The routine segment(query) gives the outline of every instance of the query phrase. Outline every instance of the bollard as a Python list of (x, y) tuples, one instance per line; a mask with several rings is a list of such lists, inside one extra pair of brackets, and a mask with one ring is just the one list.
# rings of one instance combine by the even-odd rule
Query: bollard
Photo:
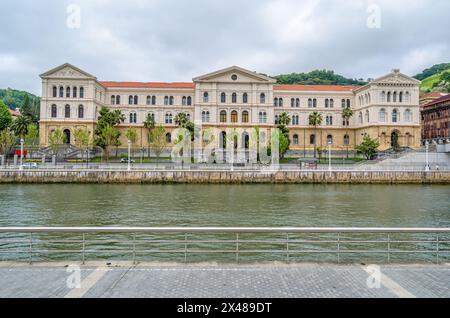
[(18, 155), (14, 155), (14, 166), (17, 166), (18, 164)]
[(54, 154), (52, 157), (52, 165), (55, 166), (56, 166), (56, 157)]

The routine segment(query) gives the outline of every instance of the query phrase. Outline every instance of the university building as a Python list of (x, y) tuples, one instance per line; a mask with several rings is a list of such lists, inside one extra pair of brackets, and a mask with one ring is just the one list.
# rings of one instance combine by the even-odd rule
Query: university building
[[(197, 77), (190, 82), (179, 83), (137, 82), (120, 82), (100, 81), (94, 76), (70, 64), (64, 64), (41, 75), (42, 81), (42, 93), (40, 127), (40, 146), (47, 146), (50, 132), (58, 128), (64, 132), (68, 143), (74, 144), (73, 135), (76, 128), (87, 128), (90, 132), (94, 131), (100, 108), (105, 106), (112, 110), (121, 110), (127, 120), (118, 127), (122, 132), (122, 147), (128, 146), (124, 131), (132, 126), (138, 133), (138, 147), (147, 148), (147, 132), (143, 124), (149, 114), (166, 129), (168, 145), (174, 145), (172, 133), (177, 127), (174, 121), (176, 114), (184, 111), (192, 122), (224, 131), (228, 128), (241, 128), (245, 132), (257, 127), (270, 129), (276, 127), (276, 120), (281, 113), (286, 112), (291, 116), (290, 130), (291, 150), (299, 152), (312, 151), (316, 142), (318, 147), (326, 147), (330, 141), (334, 151), (352, 150), (367, 135), (380, 140), (380, 150), (389, 149), (395, 137), (401, 147), (419, 148), (421, 144), (419, 93), (419, 81), (403, 74), (396, 70), (363, 86), (313, 85), (277, 85), (275, 79), (235, 66)], [(317, 129), (309, 125), (309, 116), (314, 110), (322, 114), (323, 122)], [(355, 114), (348, 122), (344, 121), (341, 114), (344, 107), (350, 107)]]
[(444, 141), (450, 139), (450, 95), (445, 95), (423, 106), (422, 111), (422, 140), (435, 140)]

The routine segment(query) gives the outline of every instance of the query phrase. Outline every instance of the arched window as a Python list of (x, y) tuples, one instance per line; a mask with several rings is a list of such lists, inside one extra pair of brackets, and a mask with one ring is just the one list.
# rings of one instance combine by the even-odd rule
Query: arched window
[(132, 105), (133, 103), (133, 96), (130, 95), (129, 98), (129, 105)]
[(259, 114), (259, 123), (267, 123), (267, 113), (265, 111), (261, 111)]
[(73, 98), (77, 98), (77, 88), (78, 87), (74, 86), (72, 91), (73, 97)]
[(325, 108), (329, 108), (329, 99), (325, 99)]
[(293, 143), (294, 145), (298, 145), (299, 143), (299, 138), (297, 134), (294, 134), (293, 139)]
[(112, 95), (111, 98), (111, 105), (115, 105), (116, 99), (115, 95)]
[(166, 137), (166, 143), (170, 144), (172, 141), (171, 133), (167, 133), (165, 139)]
[(57, 96), (57, 87), (55, 86), (54, 85), (52, 91), (52, 95), (55, 99)]
[(135, 112), (131, 112), (129, 115), (129, 123), (132, 124), (136, 124), (137, 122), (137, 114)]
[(70, 98), (71, 96), (71, 88), (70, 87), (66, 87), (66, 98)]
[(313, 145), (315, 144), (316, 140), (316, 138), (314, 134), (310, 135), (310, 144)]
[(187, 98), (187, 105), (190, 106), (192, 105), (192, 97), (190, 96), (188, 97)]
[(237, 111), (232, 111), (231, 116), (231, 122), (233, 123), (237, 123), (238, 121), (238, 115)]
[(138, 96), (136, 96), (138, 95), (134, 96), (134, 105), (138, 105)]
[(53, 118), (57, 118), (57, 107), (54, 103), (51, 107), (51, 117)]
[(182, 98), (182, 106), (186, 106), (187, 104), (187, 98), (188, 97), (184, 96)]
[(391, 101), (391, 92), (388, 92), (387, 95), (387, 102), (390, 103)]
[(169, 105), (169, 96), (165, 96), (164, 99), (164, 105), (167, 106)]
[(347, 100), (343, 99), (341, 101), (341, 107), (344, 108), (346, 107), (346, 101)]
[(79, 105), (78, 108), (78, 117), (79, 119), (83, 119), (84, 117), (84, 107), (83, 105)]
[(392, 121), (393, 123), (397, 123), (399, 121), (399, 117), (397, 109), (394, 109), (392, 113)]
[(291, 100), (291, 106), (292, 108), (295, 107), (295, 100), (293, 97)]
[(274, 98), (274, 107), (277, 107), (278, 105), (278, 98)]
[(400, 92), (399, 95), (399, 102), (402, 103), (403, 101), (403, 92)]
[(329, 145), (333, 144), (333, 136), (332, 135), (328, 135), (327, 138), (327, 144), (331, 144)]
[(237, 95), (238, 94), (234, 93), (232, 95), (232, 103), (237, 103)]
[(146, 105), (151, 105), (151, 96), (147, 96), (146, 99)]
[(292, 125), (299, 125), (299, 116), (297, 115), (293, 115), (292, 118)]
[(245, 93), (243, 95), (243, 103), (246, 104), (248, 103), (248, 95), (249, 94)]
[(248, 123), (249, 121), (249, 115), (248, 111), (243, 111), (242, 114), (242, 123)]
[(117, 95), (116, 98), (116, 105), (120, 105), (121, 104), (120, 95)]
[(283, 107), (283, 98), (279, 98), (279, 107)]
[(363, 124), (363, 117), (362, 112), (359, 112), (358, 119), (359, 119), (359, 123), (362, 124)]
[(410, 94), (411, 93), (407, 92), (405, 94), (405, 102), (408, 103), (410, 102)]
[(393, 101), (394, 103), (397, 102), (397, 92), (394, 92), (393, 95)]
[(227, 121), (227, 112), (224, 110), (223, 109), (220, 113), (220, 122), (222, 123), (226, 123)]
[(345, 135), (344, 138), (344, 145), (348, 146), (350, 143), (350, 139), (348, 135)]
[(210, 121), (210, 115), (209, 111), (203, 111), (202, 114), (202, 122), (204, 122), (205, 123)]
[(300, 106), (300, 100), (298, 97), (296, 100), (296, 107), (299, 108)]
[(314, 98), (313, 101), (313, 108), (316, 108), (317, 106), (317, 99)]
[(223, 91), (221, 94), (221, 103), (226, 103), (226, 95)]
[(350, 99), (347, 99), (347, 107), (350, 108), (351, 107), (351, 103)]
[(326, 116), (326, 125), (331, 126), (333, 125), (333, 116), (329, 115), (330, 116)]
[(266, 102), (266, 95), (263, 93), (261, 93), (260, 96), (260, 104), (265, 104)]
[(381, 94), (381, 100), (382, 102), (386, 102), (386, 93), (384, 90)]
[(313, 103), (312, 99), (308, 99), (308, 107), (311, 108), (313, 107)]
[(405, 110), (404, 115), (404, 121), (408, 123), (412, 122), (412, 111), (411, 113), (410, 109), (406, 109), (408, 110)]
[(277, 126), (279, 123), (279, 115), (275, 115), (274, 122)]
[(383, 107), (379, 112), (379, 121), (382, 122), (386, 122), (386, 111)]
[(370, 117), (369, 110), (366, 110), (365, 115), (365, 119), (368, 124), (370, 121)]
[(70, 105), (65, 105), (65, 118), (70, 118), (71, 116), (71, 114)]
[(166, 113), (165, 118), (165, 124), (172, 124), (173, 122), (173, 117), (171, 113)]
[(60, 85), (59, 92), (59, 97), (62, 98), (64, 97), (64, 88), (61, 86)]
[(209, 96), (208, 92), (204, 92), (203, 97), (203, 101), (204, 103), (208, 103), (209, 101)]
[(330, 108), (334, 108), (334, 99), (330, 99)]
[(84, 87), (80, 87), (80, 98), (84, 98)]

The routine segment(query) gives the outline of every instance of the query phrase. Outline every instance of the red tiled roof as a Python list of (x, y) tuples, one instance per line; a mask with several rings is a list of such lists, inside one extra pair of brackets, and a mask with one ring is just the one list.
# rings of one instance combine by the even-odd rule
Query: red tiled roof
[(273, 90), (298, 91), (330, 91), (337, 92), (335, 91), (344, 92), (351, 92), (359, 88), (358, 86), (352, 86), (330, 85), (275, 85)]
[(449, 101), (450, 103), (450, 93), (449, 95), (443, 96), (434, 100), (427, 104), (422, 107), (429, 107), (440, 103)]
[(444, 96), (448, 94), (440, 92), (433, 92), (431, 93), (425, 93), (420, 95), (421, 100), (422, 99), (429, 98), (439, 98)]
[(134, 82), (117, 82), (105, 81), (99, 83), (105, 87), (120, 88), (166, 88), (189, 89), (194, 89), (195, 87), (194, 83), (185, 83), (181, 82), (177, 83), (161, 83), (153, 82), (155, 83)]

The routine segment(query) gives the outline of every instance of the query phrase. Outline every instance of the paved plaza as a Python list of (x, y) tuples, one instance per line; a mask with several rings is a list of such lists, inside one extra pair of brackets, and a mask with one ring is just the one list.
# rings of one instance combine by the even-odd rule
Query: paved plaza
[(51, 264), (32, 265), (0, 264), (0, 298), (17, 297), (32, 298), (36, 297), (55, 298), (120, 298), (124, 297), (153, 298), (280, 298), (292, 297), (319, 298), (325, 297), (390, 298), (433, 298), (450, 297), (450, 264), (435, 266), (410, 265), (406, 266), (380, 266), (380, 272), (374, 272), (363, 265), (319, 265), (315, 264), (285, 265), (270, 264), (266, 265), (190, 265), (186, 266), (172, 265), (141, 264), (136, 266), (124, 263), (107, 266), (103, 264), (89, 264), (79, 267)]

